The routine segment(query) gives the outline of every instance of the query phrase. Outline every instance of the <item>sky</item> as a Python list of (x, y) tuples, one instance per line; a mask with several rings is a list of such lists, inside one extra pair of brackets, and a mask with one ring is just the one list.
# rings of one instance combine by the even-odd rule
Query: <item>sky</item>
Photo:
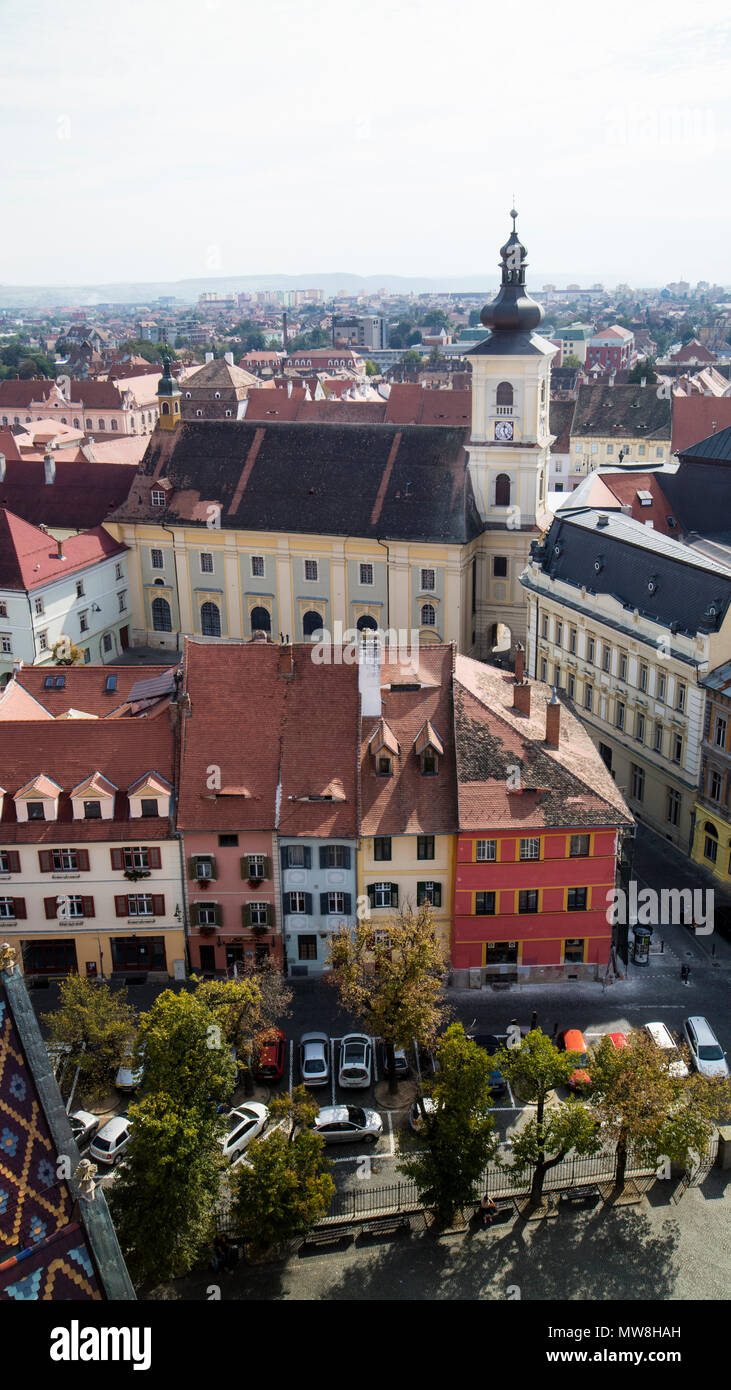
[(538, 2), (496, 6), (483, 0), (262, 0), (128, 0), (116, 7), (89, 0), (0, 0), (0, 283), (52, 285), (283, 273), (310, 279), (315, 272), (493, 277), (515, 197), (521, 235), (529, 251), (528, 282), (538, 289), (548, 275), (643, 286), (680, 279), (731, 283), (728, 248), (731, 243), (731, 14), (726, 0), (618, 0), (596, 7)]

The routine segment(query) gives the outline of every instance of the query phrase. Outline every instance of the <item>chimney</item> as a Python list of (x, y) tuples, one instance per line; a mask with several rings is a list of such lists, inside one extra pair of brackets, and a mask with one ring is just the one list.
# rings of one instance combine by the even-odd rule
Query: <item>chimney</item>
[(515, 647), (515, 666), (514, 671), (516, 683), (522, 683), (524, 676), (524, 646), (518, 641)]
[(557, 695), (555, 685), (552, 689), (552, 696), (546, 707), (546, 743), (553, 748), (558, 748), (560, 739), (560, 727), (561, 705)]
[(597, 516), (596, 526), (599, 528), (604, 528), (608, 526), (609, 522), (609, 518), (607, 514), (601, 513)]
[(361, 698), (361, 712), (364, 717), (380, 717), (382, 712), (380, 675), (381, 669), (381, 651), (378, 639), (361, 643), (358, 649), (358, 687)]
[(15, 658), (13, 661), (13, 676), (15, 677), (19, 676), (24, 664), (22, 658)]
[(293, 651), (292, 645), (287, 642), (280, 647), (278, 663), (278, 675), (286, 679), (291, 679), (294, 674)]
[(47, 451), (44, 457), (44, 482), (47, 486), (54, 483), (56, 474), (56, 468), (55, 461), (51, 452)]
[(66, 558), (64, 554), (63, 547), (63, 540), (58, 538), (57, 543), (57, 558), (63, 560)]
[(214, 360), (214, 356), (213, 352), (205, 352), (205, 363), (206, 365)]
[(224, 355), (224, 359), (226, 363), (230, 366), (234, 366), (234, 360), (232, 352), (226, 352)]
[(530, 717), (531, 707), (531, 687), (529, 681), (525, 678), (518, 682), (516, 681), (513, 688), (513, 708), (527, 717)]
[(0, 452), (0, 482), (4, 482), (6, 473), (6, 458), (4, 454)]

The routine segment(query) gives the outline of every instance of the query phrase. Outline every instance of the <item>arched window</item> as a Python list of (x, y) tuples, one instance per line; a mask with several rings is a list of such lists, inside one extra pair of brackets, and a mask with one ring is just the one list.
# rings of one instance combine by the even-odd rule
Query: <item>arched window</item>
[(704, 857), (710, 862), (715, 864), (717, 859), (718, 849), (718, 835), (714, 825), (710, 822), (706, 821), (704, 825)]
[(436, 612), (434, 606), (428, 603), (421, 606), (421, 622), (422, 626), (436, 626)]
[(220, 613), (218, 607), (215, 603), (208, 601), (203, 604), (201, 608), (201, 626), (202, 634), (207, 636), (220, 637), (221, 633), (221, 628)]
[(369, 615), (363, 615), (358, 619), (356, 627), (360, 631), (364, 631), (377, 630), (377, 623), (375, 619)]
[(512, 407), (514, 399), (514, 394), (512, 385), (508, 382), (500, 382), (497, 388), (496, 397), (496, 402), (498, 406), (507, 406)]
[(271, 615), (266, 607), (258, 606), (252, 609), (250, 617), (252, 633), (256, 631), (262, 631), (271, 632)]
[(170, 415), (170, 407), (168, 402), (164, 401), (161, 406), (161, 413), (164, 415)]
[(499, 474), (496, 480), (495, 491), (495, 506), (510, 506), (511, 484), (509, 476), (505, 474)]
[(152, 611), (153, 627), (155, 631), (167, 632), (172, 631), (171, 612), (169, 603), (166, 599), (158, 597), (153, 600), (151, 607)]
[(105, 422), (104, 420), (100, 418), (99, 421), (99, 429), (102, 431), (106, 430), (105, 429)]
[(74, 428), (80, 428), (80, 423), (78, 418), (74, 418), (73, 423)]
[(303, 632), (306, 639), (321, 631), (323, 627), (323, 620), (321, 614), (313, 610), (305, 612), (303, 619)]

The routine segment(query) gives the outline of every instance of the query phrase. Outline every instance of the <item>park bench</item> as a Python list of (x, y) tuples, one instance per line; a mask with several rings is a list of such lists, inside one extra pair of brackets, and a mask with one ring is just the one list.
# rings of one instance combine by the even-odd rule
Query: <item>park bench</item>
[(361, 1229), (363, 1235), (397, 1234), (403, 1231), (410, 1231), (411, 1223), (409, 1216), (402, 1214), (397, 1215), (374, 1218), (364, 1223)]
[(327, 1228), (313, 1229), (306, 1234), (303, 1240), (303, 1246), (322, 1246), (335, 1245), (352, 1239), (355, 1233), (352, 1228), (335, 1226)]
[(583, 1184), (577, 1184), (560, 1193), (560, 1200), (567, 1202), (583, 1201), (587, 1199), (593, 1199), (601, 1197), (601, 1190), (598, 1184), (594, 1183), (587, 1183)]
[[(496, 1210), (492, 1216), (492, 1221), (488, 1223), (489, 1225), (502, 1224), (510, 1220), (514, 1212), (514, 1204), (512, 1199), (504, 1199), (495, 1201)], [(475, 1217), (481, 1224), (482, 1218), (482, 1208), (478, 1206), (475, 1212)]]

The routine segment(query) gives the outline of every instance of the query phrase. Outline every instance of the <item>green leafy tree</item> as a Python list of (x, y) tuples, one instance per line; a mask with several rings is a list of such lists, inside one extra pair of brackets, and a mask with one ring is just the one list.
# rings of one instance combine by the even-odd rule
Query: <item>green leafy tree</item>
[(629, 376), (629, 382), (634, 383), (639, 383), (645, 378), (648, 385), (656, 384), (658, 379), (653, 358), (645, 358), (639, 360), (630, 371)]
[(45, 353), (33, 352), (26, 355), (24, 359), (18, 366), (18, 375), (20, 379), (32, 379), (40, 376), (52, 380), (55, 376), (55, 363)]
[(215, 1023), (219, 1025), (224, 1043), (234, 1048), (238, 1057), (244, 1058), (257, 1030), (263, 1025), (263, 1000), (261, 987), (257, 979), (252, 975), (230, 980), (215, 979), (200, 980), (194, 974), (191, 978), (196, 987), (194, 996), (206, 1007)]
[(422, 357), (420, 353), (410, 350), (405, 351), (399, 360), (402, 365), (407, 368), (419, 367), (422, 361)]
[(377, 363), (368, 358), (365, 368), (367, 377), (372, 377), (380, 374), (380, 369)]
[(150, 1010), (141, 1015), (137, 1041), (138, 1057), (144, 1056), (143, 1091), (147, 1094), (164, 1093), (178, 1110), (197, 1109), (207, 1113), (217, 1104), (228, 1102), (234, 1088), (237, 1071), (222, 1025), (206, 1003), (194, 993), (167, 990), (158, 996)]
[(575, 354), (571, 353), (563, 357), (562, 366), (572, 368), (578, 368), (582, 365), (579, 358)]
[(70, 666), (81, 663), (84, 657), (83, 649), (77, 647), (67, 636), (63, 636), (53, 645), (52, 652), (55, 664), (61, 666)]
[(664, 1156), (672, 1162), (690, 1165), (692, 1153), (701, 1155), (706, 1151), (715, 1125), (725, 1120), (731, 1108), (731, 1082), (697, 1075), (677, 1076), (669, 1071), (674, 1058), (656, 1046), (645, 1033), (635, 1032), (629, 1035), (627, 1048), (615, 1049), (608, 1038), (602, 1038), (594, 1052), (591, 1067), (592, 1085), (591, 1104), (606, 1136), (615, 1141), (617, 1156), (616, 1186), (623, 1189), (630, 1148), (642, 1160), (656, 1165)]
[(416, 1182), (422, 1202), (434, 1209), (438, 1222), (448, 1225), (457, 1210), (474, 1200), (476, 1187), (483, 1175), (487, 1164), (497, 1151), (498, 1140), (491, 1111), (490, 1078), (494, 1063), (486, 1052), (465, 1036), (462, 1024), (451, 1024), (439, 1041), (436, 1053), (440, 1068), (434, 1079), (432, 1087), (433, 1110), (421, 1104), (420, 1153), (401, 1162), (400, 1169)]
[(476, 327), (480, 324), (480, 310), (475, 308), (469, 311), (469, 328)]
[(104, 1094), (109, 1088), (115, 1073), (125, 1056), (136, 1030), (135, 1010), (126, 1002), (126, 989), (112, 992), (107, 984), (76, 975), (68, 975), (61, 984), (58, 1009), (41, 1017), (48, 1029), (50, 1043), (69, 1046), (70, 1065), (79, 1067), (79, 1085), (82, 1095), (89, 1101)]
[(264, 351), (266, 344), (264, 334), (259, 330), (252, 330), (246, 334), (243, 340), (246, 351)]
[(430, 365), (434, 366), (439, 364), (444, 360), (444, 356), (439, 346), (435, 344), (431, 349), (428, 360)]
[(581, 1061), (580, 1053), (563, 1052), (539, 1029), (533, 1029), (523, 1038), (515, 1037), (515, 1045), (502, 1048), (493, 1060), (493, 1065), (499, 1068), (521, 1100), (535, 1104), (536, 1114), (512, 1141), (513, 1163), (520, 1168), (530, 1166), (533, 1170), (530, 1204), (535, 1207), (540, 1203), (546, 1173), (559, 1164), (572, 1149), (579, 1154), (598, 1152), (601, 1147), (596, 1120), (585, 1106), (573, 1098), (567, 1102), (548, 1104), (549, 1098), (557, 1086), (566, 1084)]
[[(123, 355), (140, 356), (151, 364), (158, 363), (162, 364), (162, 343), (154, 343), (146, 339), (130, 339), (119, 345), (119, 353)], [(171, 359), (176, 359), (176, 353), (168, 344), (168, 351)]]
[(271, 1121), (285, 1120), (289, 1127), (288, 1139), (291, 1144), (299, 1128), (305, 1130), (313, 1124), (319, 1110), (319, 1106), (305, 1086), (302, 1084), (294, 1088), (292, 1093), (284, 1092), (272, 1098), (269, 1108)]
[(247, 1160), (231, 1174), (232, 1202), (237, 1231), (254, 1249), (268, 1249), (296, 1236), (305, 1234), (327, 1211), (335, 1191), (328, 1160), (324, 1157), (322, 1137), (309, 1130), (301, 1130), (290, 1142), (280, 1129), (263, 1139), (253, 1140), (246, 1150)]
[(434, 1040), (444, 1015), (443, 991), (446, 967), (446, 951), (437, 938), (430, 908), (425, 903), (416, 910), (405, 909), (385, 922), (376, 935), (369, 919), (360, 919), (354, 929), (342, 926), (332, 938), (330, 952), (331, 982), (338, 990), (343, 1007), (357, 1016), (374, 1036), (382, 1037), (385, 1043), (390, 1090), (397, 1090), (394, 1056), (395, 1049), (409, 1047), (414, 1038), (426, 1046)]
[(131, 1276), (135, 1282), (175, 1278), (187, 1272), (213, 1240), (215, 1206), (219, 1189), (222, 1162), (218, 1139), (224, 1124), (212, 1108), (188, 1107), (163, 1092), (156, 1092), (129, 1106), (132, 1138), (108, 1196), (116, 1230)]

